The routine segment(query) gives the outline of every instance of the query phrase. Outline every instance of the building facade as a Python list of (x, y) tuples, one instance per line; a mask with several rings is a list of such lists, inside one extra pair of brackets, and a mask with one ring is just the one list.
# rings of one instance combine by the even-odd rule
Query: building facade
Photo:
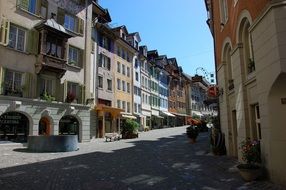
[(139, 43), (142, 41), (138, 32), (134, 32), (136, 33), (131, 33), (127, 35), (127, 40), (131, 47), (132, 47), (136, 50), (136, 54), (135, 52), (132, 62), (132, 67), (133, 75), (132, 73), (133, 89), (133, 114), (136, 118), (136, 120), (140, 125), (141, 129), (142, 127), (142, 119), (141, 112), (142, 114), (141, 93), (141, 66), (139, 56)]
[(261, 143), (261, 154), (263, 163), (267, 169), (271, 180), (277, 183), (286, 184), (286, 168), (284, 167), (284, 161), (286, 157), (285, 147), (286, 143), (285, 130), (285, 121), (286, 108), (285, 104), (286, 90), (285, 86), (286, 82), (285, 56), (282, 52), (286, 51), (285, 40), (286, 6), (285, 1), (281, 0), (272, 1), (268, 0), (244, 1), (240, 0), (230, 1), (223, 0), (219, 1), (205, 0), (209, 17), (208, 22), (214, 38), (215, 48), (215, 56), (217, 77), (220, 94), (219, 101), (221, 128), (225, 135), (227, 150), (228, 155), (237, 156), (241, 159), (238, 147), (241, 141), (248, 137), (255, 139), (259, 139)]
[(151, 66), (149, 60), (148, 62), (147, 54), (147, 50), (148, 52), (147, 46), (140, 46), (140, 57), (139, 55), (141, 68), (141, 91), (141, 95), (142, 115), (142, 122), (141, 129), (139, 130), (150, 129), (151, 127), (151, 113), (152, 115), (150, 98), (151, 97), (150, 80), (150, 70)]
[(154, 128), (160, 128), (162, 125), (162, 121), (163, 117), (161, 116), (160, 115), (160, 108), (159, 89), (159, 78), (160, 70), (156, 65), (156, 57), (158, 57), (158, 53), (157, 50), (147, 51), (148, 60), (150, 63), (151, 64), (150, 69), (150, 86), (151, 92), (150, 101), (152, 114), (151, 117), (151, 127)]
[(0, 112), (1, 116), (1, 127), (0, 131), (2, 139), (16, 141), (26, 141), (28, 135), (47, 135), (70, 134), (77, 134), (81, 142), (90, 140), (90, 115), (89, 106), (85, 105), (85, 101), (90, 95), (90, 90), (83, 81), (86, 81), (86, 62), (90, 56), (90, 48), (86, 47), (85, 40), (91, 32), (86, 32), (91, 29), (91, 23), (86, 21), (85, 18), (91, 20), (92, 10), (92, 3), (87, 6), (80, 2), (72, 2), (48, 0), (44, 1), (16, 1), (0, 2), (1, 12), (1, 23), (0, 56), (7, 58), (0, 61), (0, 71), (1, 96), (0, 100), (1, 108)]

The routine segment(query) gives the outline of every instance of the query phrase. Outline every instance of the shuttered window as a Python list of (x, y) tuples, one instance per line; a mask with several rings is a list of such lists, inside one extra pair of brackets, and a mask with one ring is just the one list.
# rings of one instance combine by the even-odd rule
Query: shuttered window
[(11, 48), (21, 51), (25, 51), (26, 32), (27, 31), (23, 29), (14, 25), (10, 25), (9, 42), (8, 46)]

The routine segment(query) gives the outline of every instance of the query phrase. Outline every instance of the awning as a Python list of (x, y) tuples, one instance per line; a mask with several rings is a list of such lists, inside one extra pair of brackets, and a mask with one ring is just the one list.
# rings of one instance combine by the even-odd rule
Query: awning
[(97, 111), (108, 112), (112, 114), (113, 115), (120, 115), (120, 112), (125, 111), (122, 109), (113, 107), (100, 104), (99, 105), (94, 107), (95, 110)]
[(163, 119), (164, 117), (157, 115), (151, 115), (158, 118)]
[(203, 114), (197, 111), (192, 111), (192, 116), (197, 115), (198, 116), (202, 116)]
[(176, 116), (171, 113), (166, 111), (162, 111), (162, 113), (166, 115), (171, 117), (175, 117)]
[(187, 117), (191, 116), (186, 114), (180, 113), (176, 113), (172, 112), (172, 114), (179, 116)]
[(132, 115), (129, 115), (123, 114), (122, 117), (125, 118), (133, 119), (137, 119), (138, 118)]

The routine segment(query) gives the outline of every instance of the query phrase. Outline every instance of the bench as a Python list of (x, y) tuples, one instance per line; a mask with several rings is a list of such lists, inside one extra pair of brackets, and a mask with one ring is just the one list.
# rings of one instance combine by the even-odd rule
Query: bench
[(112, 140), (114, 141), (118, 140), (119, 142), (120, 138), (120, 135), (117, 133), (107, 133), (105, 134), (106, 142), (109, 140), (110, 143)]

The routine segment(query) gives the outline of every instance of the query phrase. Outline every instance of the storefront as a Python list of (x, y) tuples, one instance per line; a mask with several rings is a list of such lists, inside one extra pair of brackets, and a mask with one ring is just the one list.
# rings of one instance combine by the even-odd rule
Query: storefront
[(2, 114), (0, 117), (0, 141), (6, 141), (21, 142), (25, 142), (27, 141), (27, 137), (29, 133), (29, 121), (27, 117), (25, 115), (18, 112), (9, 112)]

